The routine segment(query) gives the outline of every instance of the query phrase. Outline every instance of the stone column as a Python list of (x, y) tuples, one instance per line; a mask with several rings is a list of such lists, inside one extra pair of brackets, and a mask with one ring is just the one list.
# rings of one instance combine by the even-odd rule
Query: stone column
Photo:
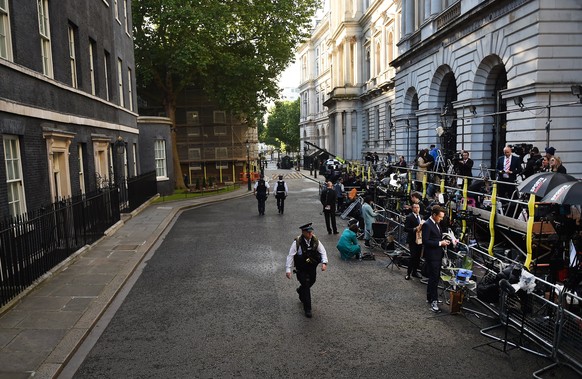
[(440, 0), (427, 0), (425, 1), (430, 1), (431, 6), (430, 9), (431, 15), (440, 13), (442, 9), (441, 5), (442, 1)]

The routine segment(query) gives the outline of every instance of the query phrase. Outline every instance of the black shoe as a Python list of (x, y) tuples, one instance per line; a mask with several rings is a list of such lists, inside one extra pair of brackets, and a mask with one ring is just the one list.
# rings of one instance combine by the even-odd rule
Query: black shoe
[(311, 310), (305, 310), (305, 316), (308, 318), (312, 318), (312, 314)]
[(340, 233), (338, 231), (334, 231), (336, 232), (334, 232), (332, 233), (336, 235)]
[(410, 275), (407, 274), (405, 277), (405, 280), (410, 280)]
[(412, 274), (412, 277), (420, 279), (424, 278), (423, 277), (423, 276), (416, 272)]
[(331, 235), (333, 233), (330, 231), (328, 231), (328, 234)]

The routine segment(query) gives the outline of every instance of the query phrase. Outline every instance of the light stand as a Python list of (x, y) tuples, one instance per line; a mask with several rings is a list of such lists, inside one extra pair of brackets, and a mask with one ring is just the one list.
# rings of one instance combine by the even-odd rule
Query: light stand
[(250, 171), (250, 145), (248, 140), (246, 141), (247, 159), (247, 175), (246, 173), (247, 179), (248, 191), (251, 191)]

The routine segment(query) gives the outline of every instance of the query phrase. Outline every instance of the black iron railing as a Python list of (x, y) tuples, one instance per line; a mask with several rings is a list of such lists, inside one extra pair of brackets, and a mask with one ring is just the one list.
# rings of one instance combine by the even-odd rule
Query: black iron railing
[(131, 212), (158, 193), (157, 186), (156, 171), (151, 171), (153, 172), (146, 173), (139, 176), (128, 178), (123, 186), (121, 186), (120, 195), (120, 208), (123, 213)]
[(106, 187), (91, 193), (77, 196), (54, 203), (49, 206), (15, 217), (6, 219), (0, 222), (0, 307), (6, 304), (43, 275), (85, 245), (91, 244), (103, 236), (105, 231), (120, 219), (119, 192), (117, 187)]

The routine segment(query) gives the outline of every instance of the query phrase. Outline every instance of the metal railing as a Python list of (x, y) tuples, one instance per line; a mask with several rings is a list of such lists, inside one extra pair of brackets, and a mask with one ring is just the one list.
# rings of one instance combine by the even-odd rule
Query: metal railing
[(103, 236), (105, 231), (120, 219), (119, 202), (119, 193), (117, 187), (106, 187), (94, 192), (59, 201), (48, 206), (16, 217), (6, 219), (0, 222), (0, 307), (5, 305), (46, 273), (84, 246), (94, 242)]
[(121, 212), (126, 213), (131, 212), (158, 193), (157, 187), (156, 172), (152, 171), (144, 174), (126, 179), (125, 183), (120, 188), (120, 208)]

